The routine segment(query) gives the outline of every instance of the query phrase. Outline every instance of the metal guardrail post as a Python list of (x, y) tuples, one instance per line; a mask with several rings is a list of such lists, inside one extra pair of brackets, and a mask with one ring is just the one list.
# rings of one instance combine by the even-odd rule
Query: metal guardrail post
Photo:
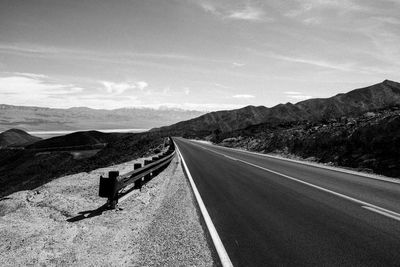
[[(134, 189), (140, 189), (141, 191), (142, 185), (142, 179), (140, 179), (134, 182)], [(143, 166), (142, 165), (141, 163), (135, 163), (134, 166), (134, 170), (139, 169)]]
[[(149, 181), (151, 179), (152, 173), (148, 174), (144, 176), (144, 181)], [(151, 160), (144, 160), (144, 166), (151, 164), (153, 161)]]
[(109, 182), (109, 190), (108, 201), (107, 201), (109, 208), (114, 209), (115, 209), (116, 206), (118, 202), (118, 198), (117, 193), (118, 193), (117, 186), (117, 178), (119, 175), (119, 171), (109, 171), (109, 178), (108, 176)]

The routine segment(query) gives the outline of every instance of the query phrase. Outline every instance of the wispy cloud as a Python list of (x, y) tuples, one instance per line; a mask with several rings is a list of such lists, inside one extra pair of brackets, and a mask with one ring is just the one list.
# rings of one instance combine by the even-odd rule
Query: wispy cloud
[(254, 95), (246, 94), (239, 94), (231, 96), (234, 98), (247, 99), (253, 98), (255, 97)]
[(135, 89), (144, 90), (147, 86), (148, 88), (148, 83), (144, 81), (130, 82), (118, 82), (104, 81), (100, 81), (100, 82), (104, 87), (108, 93), (113, 94), (122, 94), (128, 90)]
[(82, 87), (72, 84), (64, 84), (54, 80), (44, 75), (29, 73), (15, 73), (11, 75), (6, 75), (2, 74), (0, 78), (0, 98), (2, 103), (22, 105), (32, 105), (36, 101), (38, 101), (46, 106), (51, 98), (67, 98), (70, 96), (76, 96), (85, 91)]
[(213, 85), (220, 88), (225, 89), (232, 89), (232, 87), (228, 86), (218, 83), (214, 83)]
[(302, 92), (292, 91), (288, 91), (283, 93), (289, 98), (297, 100), (305, 100), (313, 98), (313, 96), (303, 94)]
[(190, 88), (186, 87), (185, 88), (184, 86), (183, 91), (185, 95), (189, 95), (190, 93)]
[(297, 7), (292, 9), (284, 14), (288, 17), (297, 17), (316, 10), (333, 9), (337, 11), (342, 13), (347, 12), (362, 11), (366, 11), (371, 10), (367, 6), (358, 4), (354, 1), (350, 0), (295, 0), (295, 3), (297, 3)]
[(308, 58), (304, 57), (287, 55), (284, 55), (277, 53), (269, 51), (270, 52), (261, 52), (251, 49), (246, 49), (250, 52), (257, 55), (279, 60), (295, 63), (299, 63), (303, 64), (312, 65), (318, 67), (331, 69), (343, 71), (348, 72), (359, 72), (362, 70), (354, 68), (354, 64), (352, 63), (341, 63), (333, 62), (321, 59)]
[(264, 9), (258, 6), (254, 3), (250, 1), (238, 6), (231, 2), (224, 2), (226, 3), (215, 1), (192, 1), (201, 7), (205, 11), (223, 19), (239, 20), (248, 21), (258, 22), (267, 21), (273, 21), (273, 19), (266, 16)]
[(258, 8), (249, 5), (242, 9), (238, 10), (230, 11), (230, 14), (226, 17), (233, 19), (241, 20), (256, 21), (261, 21), (266, 19), (264, 11), (262, 9)]
[(212, 58), (201, 57), (192, 55), (173, 53), (155, 53), (123, 51), (117, 52), (99, 51), (78, 49), (63, 47), (43, 46), (43, 45), (23, 43), (0, 43), (0, 53), (35, 57), (73, 58), (105, 62), (126, 63), (131, 63), (138, 62), (138, 59), (145, 60), (168, 60), (196, 62), (230, 63), (229, 62)]
[(242, 67), (246, 65), (243, 63), (234, 62), (232, 63), (233, 67)]

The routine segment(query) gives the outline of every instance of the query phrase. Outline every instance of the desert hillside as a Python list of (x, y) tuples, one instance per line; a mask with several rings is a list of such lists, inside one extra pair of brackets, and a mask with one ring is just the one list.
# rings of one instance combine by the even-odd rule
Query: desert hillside
[(274, 153), (285, 156), (296, 156), (314, 161), (352, 168), (358, 170), (377, 173), (393, 177), (400, 177), (400, 121), (400, 106), (365, 113), (354, 117), (344, 117), (323, 122), (311, 123), (298, 122), (288, 123), (272, 126), (268, 124), (262, 124), (231, 132), (214, 135), (212, 140), (221, 145), (231, 147), (241, 148), (264, 153)]

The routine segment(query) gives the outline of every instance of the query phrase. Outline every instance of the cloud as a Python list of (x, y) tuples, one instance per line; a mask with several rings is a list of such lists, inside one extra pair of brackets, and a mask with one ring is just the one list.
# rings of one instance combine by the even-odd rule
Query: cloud
[(247, 99), (253, 98), (255, 97), (254, 95), (246, 94), (239, 94), (231, 96), (234, 98)]
[(314, 97), (309, 95), (305, 95), (301, 92), (293, 91), (287, 91), (283, 93), (289, 98), (297, 100), (305, 100), (313, 98)]
[(225, 63), (229, 63), (226, 61), (211, 58), (201, 57), (189, 54), (167, 53), (156, 53), (123, 51), (119, 52), (115, 52), (99, 51), (62, 47), (45, 46), (36, 44), (24, 43), (0, 43), (0, 53), (34, 57), (43, 58), (62, 58), (86, 60), (116, 63), (133, 63), (138, 62), (138, 59), (149, 60), (169, 61), (173, 60), (180, 61), (204, 62)]
[(162, 94), (166, 96), (169, 95), (170, 95), (171, 91), (171, 90), (170, 86), (165, 87), (162, 91)]
[(230, 11), (230, 14), (226, 17), (233, 19), (242, 20), (257, 21), (261, 21), (265, 19), (264, 15), (265, 15), (264, 11), (262, 9), (250, 6), (246, 6), (245, 8), (240, 10)]
[(309, 25), (313, 25), (320, 24), (321, 22), (321, 18), (314, 17), (310, 17), (303, 20), (303, 22), (304, 24)]
[(183, 90), (185, 95), (189, 95), (190, 93), (190, 88), (187, 87), (183, 88)]
[[(93, 88), (89, 88), (70, 83), (65, 83), (61, 81), (42, 74), (26, 73), (14, 72), (16, 73), (4, 72), (0, 74), (0, 99), (1, 103), (13, 105), (38, 106), (60, 108), (66, 108), (80, 106), (85, 106), (93, 108), (106, 109), (120, 108), (126, 106), (140, 105), (141, 101), (135, 96), (112, 94), (106, 94), (96, 89), (96, 82), (92, 83)], [(119, 92), (125, 90), (126, 85), (120, 84), (117, 86), (111, 84), (111, 92)], [(135, 86), (139, 89), (146, 84), (137, 82)]]
[(138, 81), (140, 82), (136, 82), (137, 89), (138, 87), (141, 91), (142, 90), (149, 86), (150, 85), (146, 82), (144, 81)]
[(250, 52), (256, 55), (262, 56), (285, 61), (294, 63), (298, 63), (316, 66), (316, 67), (320, 67), (348, 72), (361, 72), (363, 71), (359, 68), (355, 68), (353, 63), (340, 63), (327, 61), (325, 60), (309, 58), (304, 57), (290, 56), (280, 54), (272, 52), (260, 52), (250, 49), (246, 49)]
[(296, 17), (301, 16), (312, 11), (317, 10), (333, 9), (342, 12), (367, 11), (370, 9), (365, 5), (360, 5), (356, 3), (352, 0), (295, 0), (295, 3), (297, 3), (297, 8), (292, 9), (285, 14), (285, 16), (290, 17)]
[(137, 89), (141, 90), (141, 91), (147, 87), (148, 87), (148, 83), (144, 81), (132, 82), (122, 82), (120, 83), (108, 81), (100, 81), (100, 82), (104, 87), (108, 93), (117, 95), (122, 94), (128, 90), (133, 89)]
[(233, 88), (222, 84), (216, 83), (213, 84), (213, 85), (220, 88), (225, 89), (231, 89)]
[(242, 67), (246, 65), (243, 63), (234, 62), (232, 63), (233, 67)]
[(203, 10), (209, 13), (222, 19), (240, 20), (257, 22), (266, 21), (273, 21), (273, 19), (265, 17), (265, 11), (260, 7), (249, 1), (239, 6), (232, 3), (228, 1), (224, 3), (225, 2), (207, 1), (201, 1), (195, 0), (197, 1), (191, 1), (201, 7)]
[(67, 98), (71, 96), (75, 97), (79, 94), (83, 94), (84, 90), (82, 87), (72, 84), (64, 84), (52, 79), (45, 75), (29, 73), (6, 73), (6, 77), (3, 73), (0, 79), (0, 98), (2, 103), (20, 105), (42, 105), (46, 106), (56, 98)]

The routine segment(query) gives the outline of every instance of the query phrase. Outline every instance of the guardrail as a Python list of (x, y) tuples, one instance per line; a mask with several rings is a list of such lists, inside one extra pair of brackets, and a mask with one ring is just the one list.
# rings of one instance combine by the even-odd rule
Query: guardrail
[(120, 196), (119, 191), (133, 184), (134, 183), (133, 189), (141, 189), (142, 185), (153, 177), (160, 173), (164, 168), (166, 168), (173, 158), (175, 154), (175, 145), (171, 138), (169, 138), (169, 144), (168, 148), (169, 149), (157, 156), (153, 156), (151, 160), (144, 160), (144, 166), (140, 163), (134, 163), (134, 170), (123, 175), (119, 175), (119, 171), (110, 171), (107, 177), (100, 176), (99, 195), (101, 197), (107, 198), (107, 204), (108, 208), (113, 209), (117, 206), (118, 200)]

